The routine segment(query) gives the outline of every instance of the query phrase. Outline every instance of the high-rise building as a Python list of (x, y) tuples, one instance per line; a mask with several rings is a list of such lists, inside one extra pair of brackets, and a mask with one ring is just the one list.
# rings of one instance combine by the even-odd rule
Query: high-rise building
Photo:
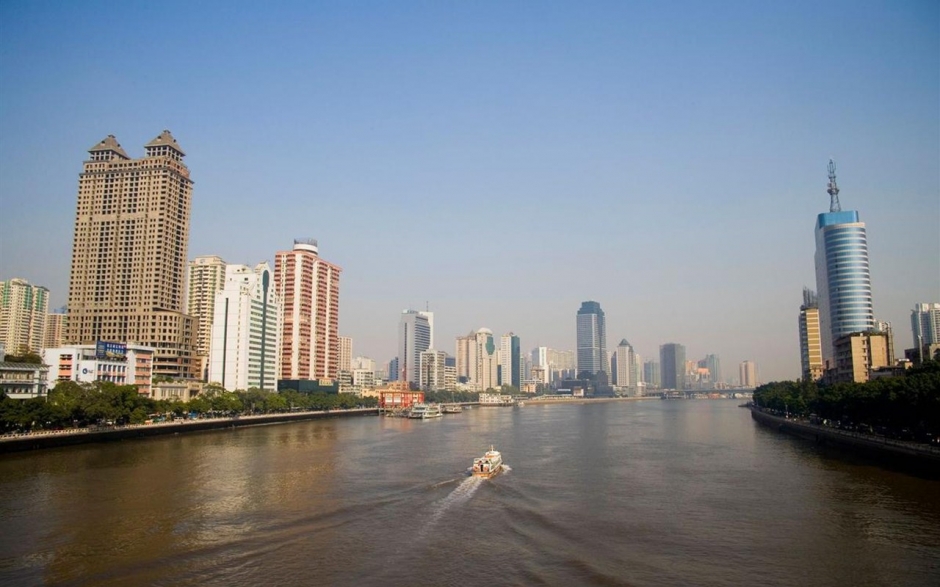
[(463, 337), (457, 337), (456, 346), (456, 370), (458, 379), (463, 381), (478, 391), (498, 388), (498, 355), (492, 331), (486, 328), (482, 328)]
[(940, 344), (940, 303), (917, 303), (911, 313), (911, 321), (914, 349), (920, 349), (925, 345), (936, 344)]
[(617, 348), (615, 353), (617, 369), (614, 373), (613, 384), (618, 387), (623, 388), (635, 387), (637, 383), (634, 370), (635, 360), (634, 351), (632, 346), (626, 339), (622, 339)]
[(520, 342), (520, 338), (511, 332), (502, 336), (500, 340), (500, 348), (498, 358), (498, 381), (499, 385), (512, 385), (517, 389), (521, 389), (522, 373)]
[(335, 379), (338, 371), (339, 355), (339, 285), (341, 268), (319, 257), (317, 240), (312, 239), (295, 239), (293, 250), (275, 253), (275, 281), (277, 293), (282, 305), (282, 324), (280, 366), (278, 378), (296, 380)]
[(740, 363), (739, 370), (740, 383), (742, 388), (756, 388), (759, 384), (757, 366), (754, 361), (747, 360)]
[(217, 294), (210, 347), (209, 380), (221, 384), (223, 388), (230, 390), (255, 388), (272, 391), (277, 391), (277, 376), (280, 330), (279, 326), (281, 309), (268, 263), (264, 262), (252, 268), (244, 265), (227, 265), (224, 288)]
[(187, 297), (187, 313), (198, 319), (198, 329), (196, 351), (204, 362), (202, 374), (207, 375), (206, 371), (212, 334), (212, 323), (215, 311), (214, 305), (217, 293), (223, 289), (226, 278), (226, 263), (221, 257), (213, 255), (198, 256), (189, 263)]
[(583, 372), (592, 376), (600, 372), (609, 372), (607, 361), (606, 332), (605, 315), (598, 302), (591, 301), (584, 301), (577, 314), (577, 369), (579, 378)]
[(339, 356), (338, 370), (343, 371), (352, 371), (352, 355), (353, 341), (351, 337), (339, 336), (339, 343), (340, 347)]
[(660, 346), (661, 388), (666, 389), (681, 390), (685, 389), (686, 359), (685, 346), (675, 343), (668, 343)]
[(718, 355), (712, 354), (707, 354), (704, 360), (704, 365), (709, 371), (711, 381), (716, 388), (720, 387), (723, 383), (721, 369), (720, 359)]
[(184, 293), (193, 181), (183, 160), (184, 153), (169, 131), (164, 131), (145, 146), (145, 157), (131, 160), (113, 136), (109, 136), (91, 148), (80, 175), (70, 280), (66, 342), (72, 344), (93, 344), (99, 341), (134, 343), (155, 349), (153, 375), (192, 380), (197, 375), (196, 348), (196, 318), (184, 312)]
[(65, 329), (67, 322), (67, 311), (64, 306), (47, 314), (43, 337), (42, 348), (55, 348), (63, 346), (65, 338)]
[(420, 353), (420, 373), (419, 382), (421, 390), (430, 391), (451, 391), (455, 389), (456, 379), (456, 371), (452, 358), (448, 356), (446, 352), (430, 349)]
[(865, 224), (860, 222), (857, 210), (842, 211), (839, 203), (834, 164), (830, 159), (828, 192), (830, 196), (830, 212), (818, 214), (815, 231), (816, 245), (815, 262), (819, 309), (820, 331), (824, 368), (833, 368), (834, 341), (847, 334), (873, 330), (874, 320), (867, 240)]
[(403, 310), (400, 318), (398, 330), (398, 348), (399, 368), (403, 374), (401, 379), (416, 384), (420, 382), (420, 369), (421, 353), (430, 348), (431, 328), (426, 315), (422, 312), (414, 310)]
[(43, 340), (48, 308), (48, 288), (31, 285), (24, 279), (14, 278), (6, 281), (0, 281), (0, 342), (4, 343), (7, 352), (11, 354), (19, 354), (24, 350), (34, 353), (39, 353), (43, 347)]
[(657, 361), (650, 360), (643, 363), (644, 380), (650, 388), (654, 388), (658, 389), (662, 387), (661, 382), (661, 372), (660, 365)]
[(803, 294), (803, 303), (800, 308), (799, 321), (798, 319), (802, 377), (804, 381), (815, 381), (821, 378), (823, 374), (822, 347), (821, 343), (818, 299), (815, 292), (804, 287)]
[(420, 312), (427, 320), (429, 328), (430, 333), (429, 338), (429, 348), (434, 348), (434, 313), (430, 311), (426, 310)]

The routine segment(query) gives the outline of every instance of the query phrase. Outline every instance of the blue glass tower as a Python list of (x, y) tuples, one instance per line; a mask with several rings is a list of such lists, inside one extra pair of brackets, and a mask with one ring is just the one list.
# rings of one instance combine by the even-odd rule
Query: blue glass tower
[(857, 211), (842, 211), (838, 199), (834, 164), (830, 160), (829, 169), (829, 191), (831, 198), (830, 212), (818, 215), (815, 229), (816, 245), (815, 263), (820, 317), (820, 331), (824, 366), (828, 360), (829, 367), (833, 367), (834, 341), (847, 334), (872, 330), (875, 326), (873, 308), (867, 239), (865, 225), (861, 222)]

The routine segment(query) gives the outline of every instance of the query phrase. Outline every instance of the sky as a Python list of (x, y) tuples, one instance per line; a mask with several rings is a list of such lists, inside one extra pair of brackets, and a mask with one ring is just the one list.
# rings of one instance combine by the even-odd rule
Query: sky
[(829, 210), (826, 164), (836, 161), (842, 208), (858, 210), (867, 227), (876, 319), (892, 322), (898, 350), (912, 346), (909, 315), (915, 303), (940, 301), (940, 4), (934, 1), (858, 2), (271, 2), (72, 3), (8, 0), (0, 3), (0, 279), (19, 277), (49, 288), (53, 308), (66, 303), (78, 178), (89, 148), (112, 133), (132, 158), (143, 156), (143, 145), (168, 128), (182, 147), (195, 182), (188, 256), (215, 254), (232, 263), (270, 262), (296, 238), (318, 238), (321, 257), (342, 267), (339, 334), (353, 337), (353, 353), (384, 362), (394, 357), (400, 311), (429, 307), (435, 314), (435, 347), (454, 353), (454, 338), (482, 327), (519, 334), (523, 348), (575, 349), (575, 315), (583, 300), (599, 301), (606, 314), (609, 349), (625, 337), (644, 359), (657, 359), (661, 343), (683, 343), (689, 360), (719, 354), (725, 376), (736, 375), (740, 361), (756, 360), (762, 382), (800, 377), (797, 319), (804, 285), (815, 289), (815, 215)]

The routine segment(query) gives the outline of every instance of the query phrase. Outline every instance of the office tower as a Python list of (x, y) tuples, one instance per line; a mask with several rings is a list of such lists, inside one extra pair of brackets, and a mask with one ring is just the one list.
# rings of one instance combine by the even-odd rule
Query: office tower
[(67, 323), (67, 317), (66, 308), (62, 307), (47, 314), (44, 329), (42, 348), (56, 348), (64, 345), (65, 328)]
[(498, 388), (498, 355), (492, 331), (486, 328), (482, 328), (463, 337), (457, 337), (456, 344), (456, 369), (458, 380), (465, 382), (478, 391)]
[(609, 368), (606, 364), (606, 355), (607, 357), (605, 315), (599, 304), (593, 301), (584, 301), (577, 314), (577, 370), (579, 378), (584, 372), (591, 377), (599, 372), (608, 372)]
[(803, 303), (800, 307), (800, 311), (798, 321), (802, 379), (806, 381), (815, 381), (821, 378), (823, 374), (822, 347), (821, 343), (818, 298), (815, 292), (807, 288), (803, 288)]
[(340, 349), (339, 351), (338, 370), (343, 371), (352, 371), (352, 344), (353, 342), (351, 337), (339, 336), (339, 345)]
[(685, 379), (686, 367), (685, 348), (682, 344), (668, 343), (660, 346), (661, 388), (666, 389), (682, 390), (685, 389)]
[(144, 158), (131, 159), (112, 135), (93, 146), (80, 174), (69, 291), (66, 342), (72, 344), (93, 344), (98, 341), (131, 342), (155, 349), (153, 368), (154, 375), (182, 379), (194, 379), (199, 368), (195, 361), (196, 343), (196, 318), (184, 313), (184, 292), (192, 192), (190, 173), (183, 161), (184, 153), (169, 131), (164, 131), (146, 146)]
[(756, 388), (759, 384), (756, 362), (747, 360), (741, 363), (739, 367), (739, 372), (741, 387), (746, 388)]
[(936, 344), (940, 344), (940, 303), (917, 303), (911, 313), (911, 322), (914, 348), (920, 349), (925, 345)]
[(206, 371), (212, 334), (212, 323), (215, 311), (214, 305), (217, 293), (223, 289), (226, 278), (226, 263), (221, 257), (213, 255), (198, 256), (189, 263), (187, 297), (187, 313), (198, 319), (197, 343), (196, 347), (197, 353), (206, 364), (200, 372), (203, 376), (207, 375)]
[(660, 364), (655, 361), (651, 360), (643, 363), (644, 381), (652, 388), (661, 388), (661, 373)]
[(426, 310), (420, 312), (427, 320), (428, 325), (429, 329), (429, 344), (428, 348), (434, 348), (434, 313), (430, 311)]
[(421, 312), (414, 310), (402, 310), (398, 328), (398, 350), (399, 368), (401, 372), (401, 379), (410, 383), (418, 384), (420, 380), (420, 367), (421, 353), (430, 348), (431, 329), (426, 316)]
[(23, 350), (38, 354), (42, 348), (46, 319), (48, 311), (48, 288), (31, 285), (24, 279), (14, 278), (6, 281), (0, 281), (0, 339), (9, 354), (19, 355)]
[(326, 379), (336, 379), (339, 360), (339, 285), (341, 268), (319, 257), (317, 240), (311, 239), (294, 239), (293, 250), (276, 252), (274, 281), (282, 309), (282, 323), (279, 379), (303, 380)]
[(227, 265), (223, 289), (216, 296), (210, 347), (209, 381), (220, 383), (227, 390), (244, 390), (255, 388), (276, 391), (280, 327), (280, 303), (273, 284), (270, 267), (266, 261), (252, 268), (244, 265)]
[(520, 338), (511, 332), (502, 336), (500, 340), (500, 348), (498, 358), (498, 381), (499, 385), (511, 385), (518, 389), (521, 389), (522, 374), (520, 361), (521, 357), (520, 346)]
[(632, 372), (635, 360), (633, 348), (626, 339), (622, 339), (617, 348), (615, 355), (617, 368), (614, 372), (614, 385), (621, 388), (636, 387), (635, 375)]
[(824, 368), (831, 368), (833, 364), (835, 341), (846, 334), (871, 330), (874, 326), (874, 321), (867, 241), (865, 224), (861, 222), (857, 211), (842, 211), (839, 203), (834, 164), (830, 159), (828, 192), (830, 196), (830, 212), (818, 214), (815, 232), (816, 245), (815, 262), (822, 352)]

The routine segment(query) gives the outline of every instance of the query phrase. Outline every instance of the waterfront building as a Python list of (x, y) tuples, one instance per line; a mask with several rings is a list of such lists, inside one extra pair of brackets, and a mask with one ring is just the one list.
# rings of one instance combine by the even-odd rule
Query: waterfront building
[(373, 389), (377, 383), (374, 369), (353, 368), (351, 371), (352, 375), (352, 383), (355, 388), (361, 391)]
[(31, 285), (26, 279), (14, 278), (6, 281), (0, 281), (0, 339), (9, 353), (18, 355), (25, 351), (37, 353), (42, 349), (48, 306), (49, 291), (46, 287)]
[(398, 350), (399, 368), (404, 380), (416, 384), (420, 383), (421, 367), (421, 354), (430, 348), (431, 330), (427, 317), (424, 313), (414, 310), (403, 310), (400, 318), (398, 330)]
[(339, 336), (339, 352), (338, 369), (341, 371), (352, 371), (352, 359), (353, 341), (351, 337)]
[(746, 388), (756, 388), (759, 384), (758, 372), (756, 363), (754, 361), (746, 360), (739, 365), (739, 374), (741, 387)]
[(658, 389), (662, 387), (661, 382), (661, 373), (660, 364), (652, 359), (643, 363), (644, 380), (647, 384), (648, 388), (653, 388)]
[(681, 390), (685, 390), (686, 368), (686, 355), (684, 346), (676, 343), (668, 343), (660, 346), (661, 389)]
[(49, 388), (54, 388), (58, 381), (70, 380), (80, 383), (89, 383), (97, 381), (110, 382), (116, 385), (134, 385), (141, 395), (151, 396), (157, 349), (142, 345), (100, 341), (96, 344), (66, 345), (62, 347), (42, 349), (43, 362), (48, 366), (47, 383)]
[(606, 325), (605, 315), (598, 302), (592, 301), (584, 301), (578, 311), (576, 323), (577, 345), (577, 365), (578, 377), (585, 373), (592, 376), (600, 372), (610, 372), (607, 364)]
[(5, 345), (0, 341), (0, 393), (11, 399), (29, 399), (47, 396), (48, 386), (48, 375), (49, 367), (41, 363), (26, 363), (7, 361), (6, 356)]
[(184, 312), (184, 293), (193, 182), (189, 170), (183, 162), (184, 153), (169, 131), (165, 131), (145, 146), (145, 157), (131, 160), (113, 136), (109, 136), (91, 148), (80, 175), (74, 233), (68, 304), (67, 344), (93, 345), (98, 341), (130, 342), (154, 349), (153, 374), (178, 379), (193, 379), (198, 373), (196, 318)]
[(821, 378), (823, 373), (822, 345), (820, 335), (820, 328), (818, 298), (815, 292), (807, 288), (803, 288), (803, 303), (800, 307), (798, 323), (801, 361), (802, 380), (807, 381), (815, 381)]
[(162, 381), (153, 383), (152, 387), (151, 398), (154, 400), (162, 400), (178, 402), (188, 402), (201, 394), (205, 387), (205, 382), (197, 381)]
[(860, 383), (867, 382), (871, 377), (872, 372), (877, 369), (891, 366), (889, 359), (889, 336), (886, 332), (869, 331), (846, 334), (835, 341), (834, 368), (827, 371), (825, 379), (829, 383), (852, 382)]
[(458, 381), (468, 384), (469, 388), (478, 391), (484, 391), (498, 388), (498, 357), (492, 331), (486, 328), (482, 328), (463, 337), (457, 337), (455, 363)]
[(911, 323), (914, 349), (920, 349), (925, 345), (940, 344), (940, 303), (917, 303), (911, 313)]
[(196, 349), (201, 365), (199, 373), (204, 380), (208, 375), (208, 364), (212, 334), (212, 325), (215, 312), (215, 302), (218, 292), (223, 289), (226, 278), (226, 263), (221, 257), (214, 255), (198, 256), (188, 264), (187, 313), (198, 320), (197, 340)]
[(420, 354), (420, 376), (419, 384), (421, 389), (427, 391), (454, 391), (456, 382), (455, 369), (451, 360), (451, 368), (448, 370), (448, 356), (446, 352), (432, 349), (428, 349)]
[(522, 358), (520, 350), (520, 338), (511, 332), (500, 337), (500, 348), (498, 358), (498, 382), (500, 386), (505, 385), (511, 385), (518, 389), (521, 389), (522, 373)]
[(276, 252), (274, 280), (278, 297), (282, 306), (282, 322), (280, 364), (278, 378), (293, 380), (334, 379), (337, 375), (339, 360), (339, 292), (341, 268), (322, 259), (319, 255), (318, 242), (313, 239), (295, 239), (292, 250)]
[(46, 317), (43, 338), (43, 342), (40, 348), (51, 348), (63, 346), (65, 338), (65, 330), (68, 318), (66, 308), (62, 307), (47, 314)]
[(244, 390), (255, 388), (270, 391), (277, 391), (277, 369), (279, 364), (281, 305), (274, 287), (270, 266), (266, 261), (253, 267), (231, 264), (227, 266), (224, 286), (216, 297), (210, 348), (209, 381), (219, 383), (225, 390)]
[(617, 348), (615, 353), (616, 371), (612, 366), (613, 376), (613, 385), (622, 389), (628, 389), (636, 386), (635, 374), (634, 370), (635, 360), (634, 351), (632, 346), (626, 339), (622, 339)]
[(853, 210), (843, 211), (839, 203), (834, 164), (830, 159), (828, 192), (830, 196), (830, 212), (818, 214), (815, 231), (816, 246), (815, 261), (822, 352), (824, 368), (832, 368), (835, 354), (834, 341), (848, 334), (872, 330), (875, 325), (873, 309), (866, 226), (860, 221), (858, 212)]

